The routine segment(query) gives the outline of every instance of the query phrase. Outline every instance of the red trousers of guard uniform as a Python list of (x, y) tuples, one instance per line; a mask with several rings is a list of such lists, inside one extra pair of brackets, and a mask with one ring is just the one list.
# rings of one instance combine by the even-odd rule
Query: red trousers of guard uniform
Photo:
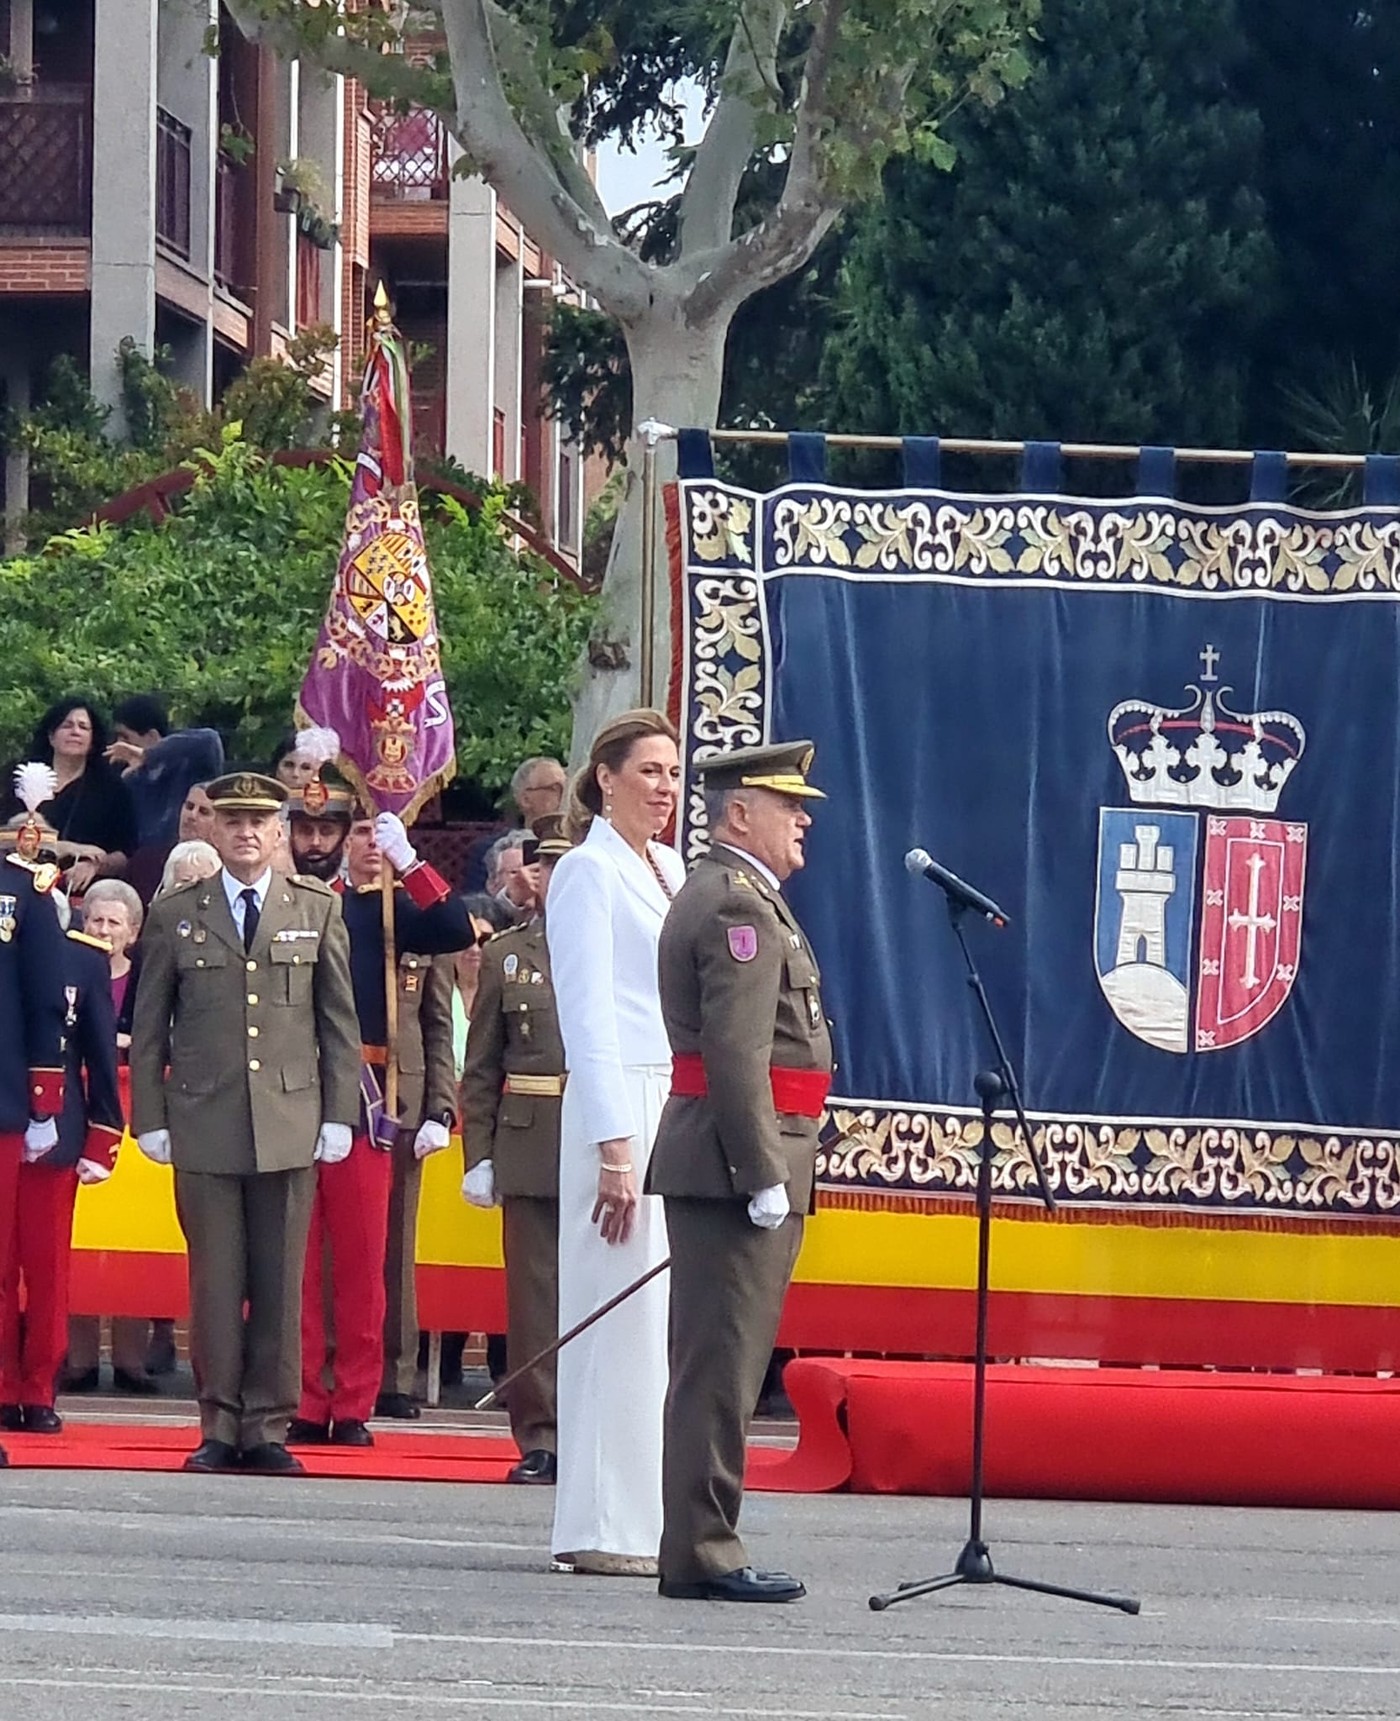
[(393, 1155), (373, 1147), (365, 1135), (356, 1134), (348, 1157), (335, 1165), (318, 1164), (304, 1271), (301, 1320), (302, 1378), (298, 1417), (316, 1423), (369, 1420), (381, 1385), (386, 1297), (384, 1275)]
[[(0, 1403), (53, 1407), (57, 1374), (67, 1350), (70, 1254), (74, 1207), (78, 1183), (76, 1169), (49, 1169), (42, 1163), (20, 1166), (16, 1186), (7, 1263), (0, 1281)], [(19, 1294), (22, 1274), (25, 1293), (25, 1312), (21, 1323)], [(7, 1153), (9, 1138), (0, 1138), (0, 1155)]]

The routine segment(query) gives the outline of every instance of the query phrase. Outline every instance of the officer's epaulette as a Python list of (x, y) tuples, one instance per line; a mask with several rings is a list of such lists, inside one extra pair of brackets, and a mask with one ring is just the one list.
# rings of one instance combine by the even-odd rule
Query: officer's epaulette
[(28, 872), (32, 878), (34, 889), (41, 894), (46, 894), (52, 891), (58, 883), (60, 872), (57, 866), (49, 862), (30, 861), (13, 852), (5, 856), (8, 862)]
[(108, 941), (78, 929), (70, 928), (66, 934), (69, 939), (93, 948), (109, 956), (112, 951), (112, 946)]
[(288, 883), (308, 888), (325, 895), (332, 895), (336, 894), (328, 883), (309, 875), (293, 874), (288, 877)]
[(729, 868), (726, 873), (730, 885), (738, 889), (753, 892), (766, 900), (771, 900), (770, 893), (764, 881), (753, 876), (743, 868)]
[(206, 878), (190, 880), (180, 884), (161, 890), (159, 900), (163, 902), (171, 898), (209, 884), (210, 880)]

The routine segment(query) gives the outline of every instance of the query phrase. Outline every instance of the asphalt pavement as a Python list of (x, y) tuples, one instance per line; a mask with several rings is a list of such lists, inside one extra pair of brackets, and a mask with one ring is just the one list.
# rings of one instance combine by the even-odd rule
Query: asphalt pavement
[(545, 1489), (11, 1470), (0, 1475), (0, 1711), (3, 1721), (319, 1721), (378, 1721), (705, 1716), (794, 1721), (895, 1721), (896, 1716), (992, 1721), (1005, 1718), (1391, 1716), (1400, 1714), (1395, 1646), (1400, 1626), (1400, 1523), (1387, 1515), (994, 1502), (985, 1523), (999, 1567), (1035, 1578), (1139, 1594), (1140, 1617), (1000, 1588), (966, 1588), (871, 1613), (869, 1593), (947, 1567), (966, 1534), (963, 1502), (888, 1498), (751, 1496), (745, 1522), (755, 1560), (803, 1575), (811, 1596), (787, 1608), (662, 1601), (649, 1581), (550, 1574), (545, 1556), (552, 1495)]

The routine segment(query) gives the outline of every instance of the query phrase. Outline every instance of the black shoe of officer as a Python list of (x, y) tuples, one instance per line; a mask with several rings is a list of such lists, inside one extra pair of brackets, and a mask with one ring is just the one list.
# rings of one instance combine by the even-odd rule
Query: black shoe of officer
[(295, 1416), (289, 1423), (285, 1444), (291, 1446), (325, 1445), (330, 1439), (330, 1425)]
[(149, 1396), (160, 1392), (159, 1384), (143, 1371), (139, 1371), (113, 1367), (113, 1385), (115, 1390), (122, 1393)]
[(62, 1417), (50, 1406), (40, 1405), (24, 1405), (19, 1408), (23, 1419), (23, 1427), (26, 1432), (44, 1434), (61, 1434), (64, 1425)]
[(100, 1384), (100, 1368), (95, 1365), (87, 1369), (65, 1373), (62, 1379), (61, 1388), (65, 1393), (74, 1393), (78, 1394), (96, 1392)]
[(243, 1450), (240, 1457), (240, 1465), (244, 1470), (273, 1475), (305, 1475), (305, 1469), (299, 1459), (289, 1452), (283, 1443), (265, 1442), (256, 1444)]
[(557, 1461), (554, 1453), (541, 1449), (535, 1449), (524, 1454), (520, 1461), (508, 1472), (506, 1480), (510, 1483), (532, 1485), (554, 1485), (556, 1481)]
[(330, 1444), (353, 1447), (370, 1447), (374, 1445), (374, 1437), (364, 1421), (356, 1419), (343, 1419), (334, 1422), (330, 1435)]
[(236, 1446), (213, 1438), (203, 1441), (184, 1461), (182, 1467), (185, 1471), (204, 1474), (237, 1470), (239, 1466), (239, 1456)]
[(397, 1392), (380, 1393), (375, 1401), (374, 1412), (375, 1417), (405, 1420), (418, 1420), (421, 1416), (421, 1408), (409, 1395)]
[(0, 1404), (0, 1430), (11, 1432), (21, 1431), (24, 1425), (22, 1411), (17, 1403)]

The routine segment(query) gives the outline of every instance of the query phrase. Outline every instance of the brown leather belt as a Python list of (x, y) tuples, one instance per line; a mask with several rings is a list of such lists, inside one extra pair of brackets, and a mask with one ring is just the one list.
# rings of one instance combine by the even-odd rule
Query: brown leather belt
[(561, 1097), (566, 1083), (566, 1075), (508, 1074), (503, 1080), (502, 1093), (534, 1097)]

